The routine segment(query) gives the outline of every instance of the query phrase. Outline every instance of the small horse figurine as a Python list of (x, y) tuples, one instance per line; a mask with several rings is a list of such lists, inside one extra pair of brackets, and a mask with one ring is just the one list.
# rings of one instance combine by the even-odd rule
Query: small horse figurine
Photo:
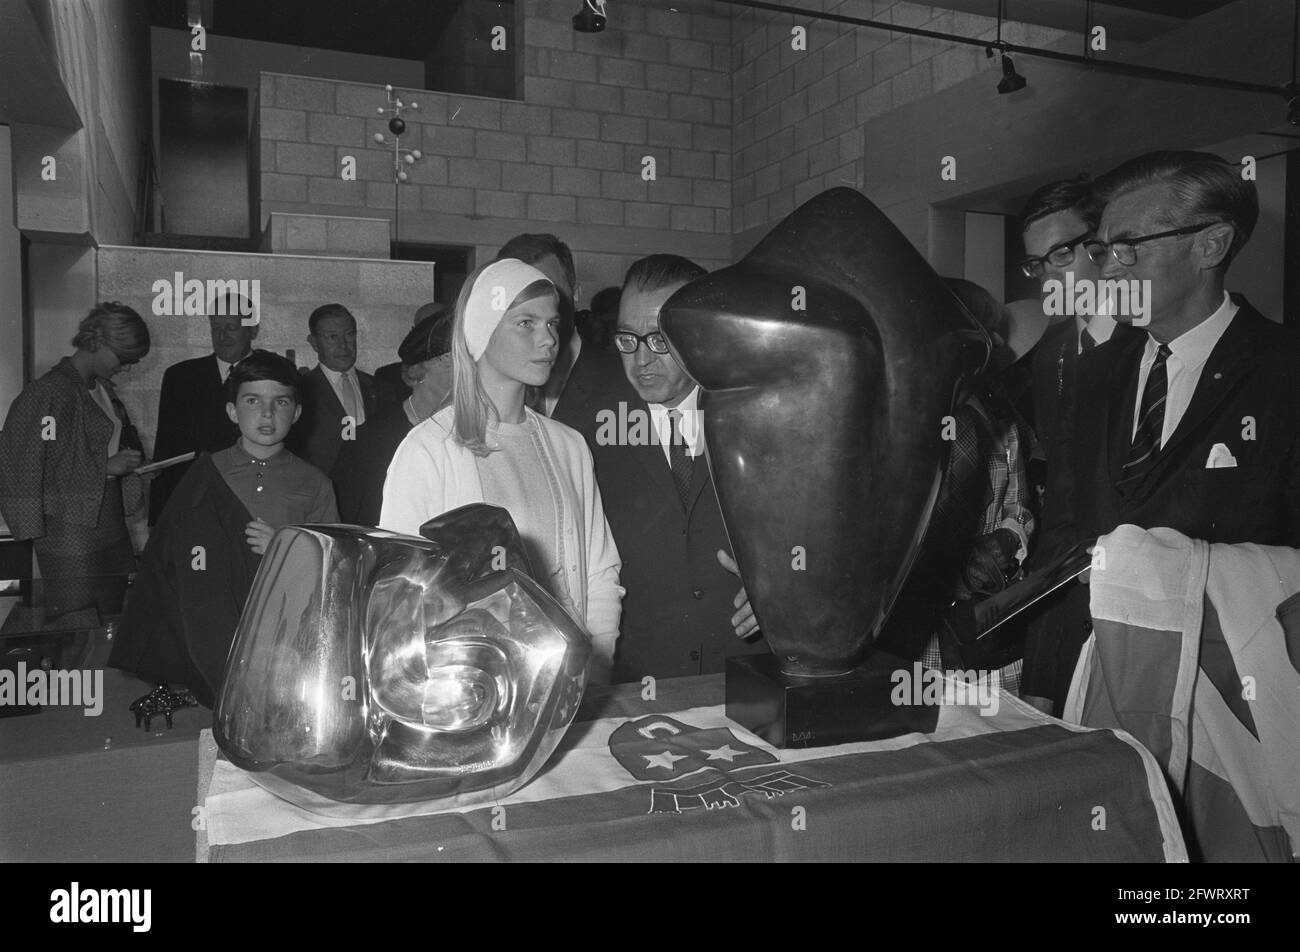
[(151, 719), (160, 715), (164, 716), (168, 730), (173, 727), (173, 712), (183, 707), (198, 707), (198, 702), (189, 691), (178, 692), (172, 690), (164, 684), (160, 684), (151, 692), (139, 698), (130, 704), (129, 709), (135, 716), (136, 727), (140, 727), (143, 720), (143, 730), (150, 730)]

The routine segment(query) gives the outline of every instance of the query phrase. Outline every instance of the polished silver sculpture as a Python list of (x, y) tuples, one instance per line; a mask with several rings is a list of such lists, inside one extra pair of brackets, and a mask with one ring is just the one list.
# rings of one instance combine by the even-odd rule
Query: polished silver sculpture
[(522, 787), (541, 769), (572, 720), (582, 696), (590, 642), (582, 628), (532, 577), (510, 514), (497, 507), (474, 504), (441, 516), (421, 527), (422, 538), (347, 526), (286, 527), (277, 532), (267, 550), (237, 629), (214, 713), (214, 737), (226, 756), (270, 792), (314, 810), (336, 802), (368, 804), (437, 800), (460, 806), (489, 802)]

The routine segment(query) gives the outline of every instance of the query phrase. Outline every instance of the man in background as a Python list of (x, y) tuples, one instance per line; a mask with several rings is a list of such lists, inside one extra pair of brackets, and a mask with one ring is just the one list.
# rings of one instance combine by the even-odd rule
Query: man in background
[[(259, 324), (244, 325), (242, 315), (252, 310), (246, 300), (233, 294), (210, 303), (208, 320), (213, 352), (207, 356), (181, 361), (167, 368), (162, 379), (153, 459), (161, 461), (188, 452), (216, 452), (230, 446), (238, 436), (238, 429), (226, 413), (225, 382), (232, 368), (249, 354)], [(168, 499), (188, 468), (188, 463), (167, 468), (155, 475), (150, 488), (149, 525), (155, 525)]]
[(597, 348), (583, 341), (576, 328), (574, 303), (581, 286), (577, 279), (572, 253), (566, 244), (553, 234), (520, 234), (511, 239), (500, 249), (497, 258), (515, 258), (534, 266), (551, 280), (559, 293), (560, 331), (556, 361), (549, 379), (540, 396), (536, 410), (580, 431), (593, 420), (596, 408), (617, 400), (634, 398), (634, 394), (629, 388), (617, 355)]
[(291, 450), (330, 477), (344, 440), (356, 439), (356, 431), (379, 411), (382, 404), (374, 377), (355, 368), (357, 353), (357, 326), (354, 316), (343, 304), (331, 303), (317, 308), (310, 316), (308, 341), (318, 357), (320, 363), (303, 379), (304, 411), (291, 436)]
[[(1089, 255), (1089, 249), (1098, 247), (1097, 234), (1102, 205), (1088, 176), (1079, 177), (1050, 183), (1033, 192), (1021, 213), (1024, 245), (1028, 257), (1020, 264), (1025, 275), (1038, 281), (1045, 298), (1049, 292), (1049, 282), (1057, 282), (1063, 288), (1101, 280), (1101, 268)], [(1103, 313), (1068, 315), (1047, 330), (1032, 356), (1033, 383), (1033, 424), (1039, 444), (1039, 459), (1049, 459), (1060, 403), (1073, 381), (1079, 356), (1110, 340), (1117, 332), (1119, 341), (1136, 332), (1129, 325), (1119, 326), (1113, 316)]]
[[(1101, 277), (1122, 282), (1150, 282), (1145, 325), (1123, 342), (1115, 340), (1079, 358), (1076, 385), (1067, 394), (1050, 469), (1041, 550), (1047, 558), (1085, 540), (1091, 542), (1126, 523), (1145, 529), (1165, 527), (1202, 542), (1300, 547), (1300, 402), (1294, 376), (1300, 361), (1300, 336), (1261, 315), (1242, 296), (1225, 291), (1226, 270), (1249, 238), (1260, 213), (1254, 183), (1243, 180), (1238, 167), (1206, 152), (1156, 152), (1128, 161), (1098, 181), (1106, 203), (1097, 234), (1105, 249)], [(1021, 696), (1060, 714), (1079, 654), (1092, 629), (1088, 585), (1067, 586), (1065, 597), (1030, 627)]]

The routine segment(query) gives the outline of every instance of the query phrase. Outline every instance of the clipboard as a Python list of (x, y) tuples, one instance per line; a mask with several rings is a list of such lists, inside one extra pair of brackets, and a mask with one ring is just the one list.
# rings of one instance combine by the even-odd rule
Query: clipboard
[(1077, 544), (1055, 560), (1029, 574), (1003, 591), (978, 601), (960, 601), (947, 612), (942, 621), (942, 628), (963, 648), (989, 648), (999, 640), (991, 634), (1009, 620), (1080, 576), (1092, 566), (1091, 549), (1096, 542), (1089, 540)]
[(181, 463), (189, 462), (195, 458), (197, 452), (192, 451), (163, 460), (152, 462), (139, 467), (128, 475), (143, 475), (162, 470)]

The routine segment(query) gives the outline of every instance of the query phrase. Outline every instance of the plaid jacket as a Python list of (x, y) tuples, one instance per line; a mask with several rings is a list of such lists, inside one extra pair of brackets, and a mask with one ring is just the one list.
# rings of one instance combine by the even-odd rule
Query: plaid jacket
[[(36, 539), (46, 534), (45, 521), (49, 514), (76, 525), (95, 526), (107, 486), (119, 490), (118, 483), (107, 483), (107, 451), (114, 427), (93, 398), (69, 359), (65, 357), (52, 369), (26, 387), (11, 406), (0, 439), (0, 512), (16, 539)], [(134, 438), (129, 422), (123, 418), (122, 449), (128, 448)]]

